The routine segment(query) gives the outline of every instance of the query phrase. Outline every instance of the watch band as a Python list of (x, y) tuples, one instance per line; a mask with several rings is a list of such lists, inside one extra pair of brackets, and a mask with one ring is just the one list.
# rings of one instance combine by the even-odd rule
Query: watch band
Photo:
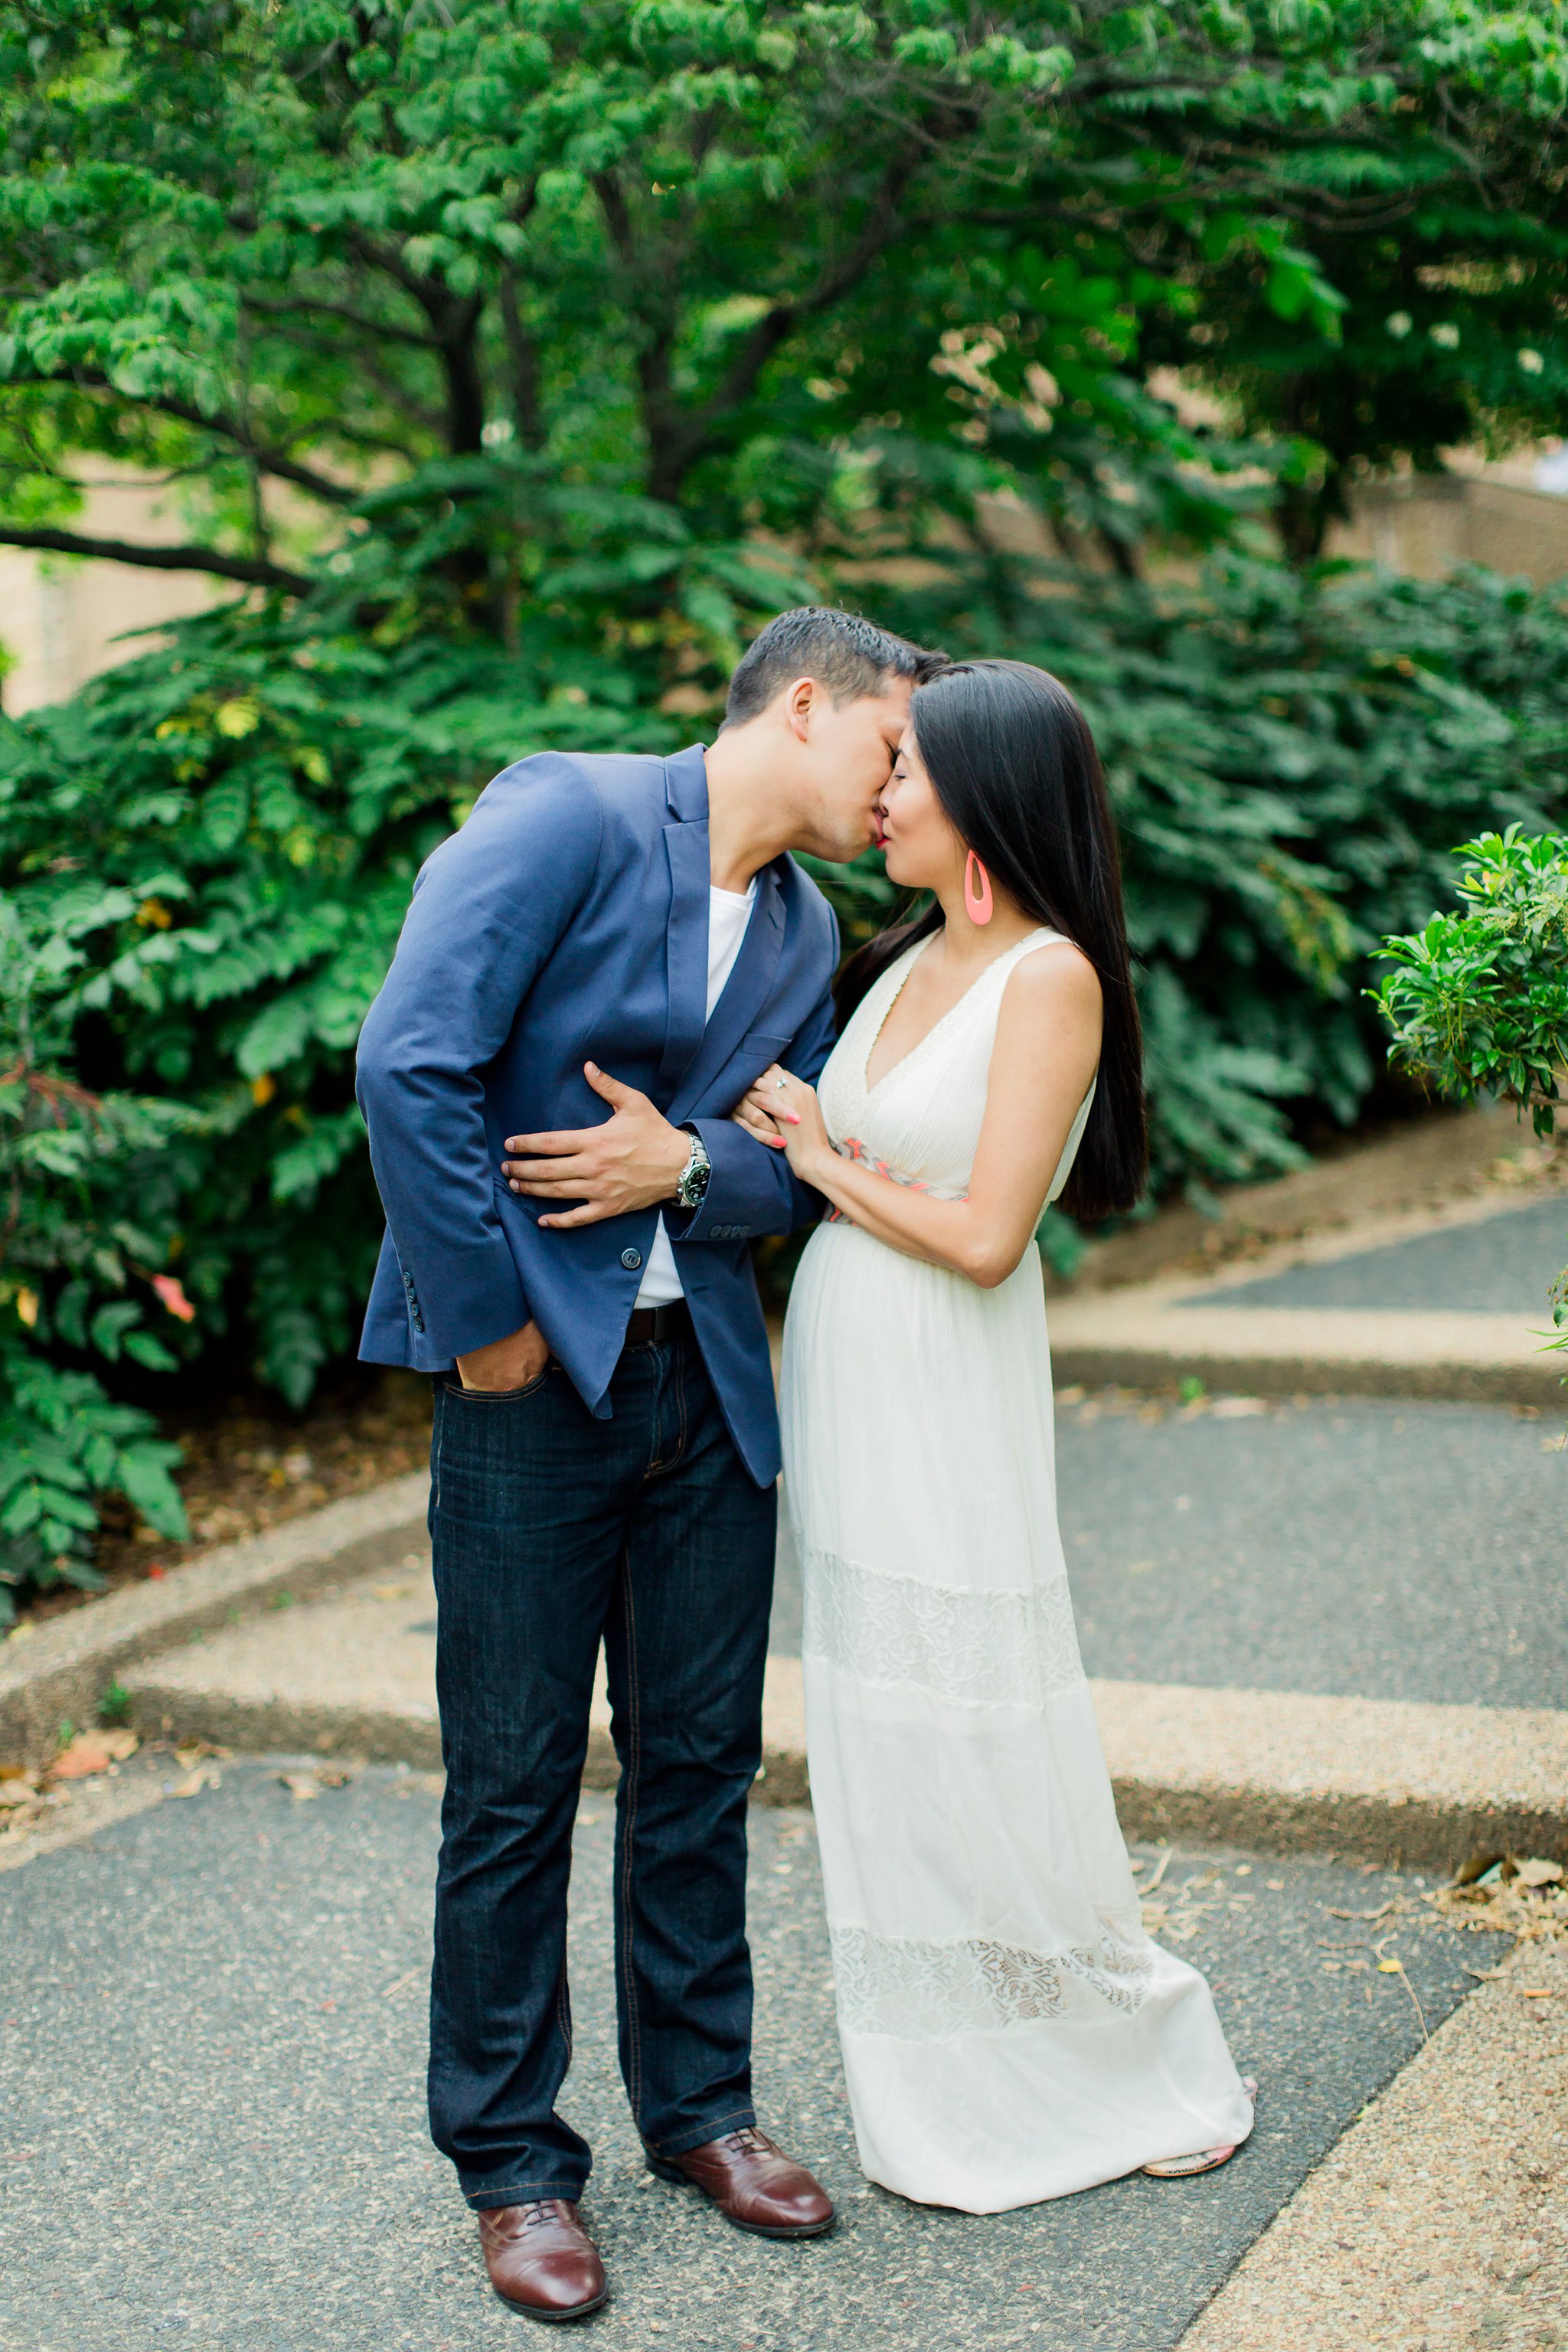
[(686, 1166), (676, 1188), (676, 1199), (680, 1207), (689, 1210), (697, 1208), (704, 1200), (711, 1171), (711, 1166), (708, 1152), (700, 1134), (693, 1130), (684, 1130), (690, 1134), (690, 1150)]

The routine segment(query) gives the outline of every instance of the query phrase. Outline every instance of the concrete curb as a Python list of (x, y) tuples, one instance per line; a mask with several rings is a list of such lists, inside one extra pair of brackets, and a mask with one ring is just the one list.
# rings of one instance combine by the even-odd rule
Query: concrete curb
[(1332, 1851), (1390, 1865), (1450, 1871), (1479, 1854), (1531, 1853), (1568, 1860), (1568, 1712), (1376, 1700), (1325, 1695), (1097, 1681), (1091, 1686), (1123, 1828), (1134, 1837), (1237, 1844), (1265, 1852)]
[[(198, 1737), (249, 1750), (312, 1749), (432, 1769), (441, 1762), (427, 1625), (406, 1626), (407, 1601), (429, 1596), (423, 1472), (325, 1508), (58, 1620), (0, 1654), (0, 1753), (45, 1761), (62, 1717), (91, 1722), (105, 1684), (118, 1675), (131, 1694), (132, 1722), (145, 1733)], [(1279, 1852), (1331, 1848), (1374, 1861), (1447, 1870), (1480, 1853), (1528, 1852), (1568, 1859), (1568, 1713), (1105, 1681), (1092, 1687), (1123, 1825), (1132, 1836), (1225, 1843)], [(808, 1801), (801, 1660), (775, 1655), (768, 1660), (761, 1800), (786, 1805)], [(592, 1788), (613, 1787), (617, 1772), (602, 1678), (594, 1706), (585, 1778)], [(317, 1597), (310, 1611), (270, 1612), (282, 1595)], [(369, 1580), (392, 1568), (404, 1580), (388, 1587)]]
[[(1106, 1681), (1091, 1685), (1123, 1825), (1131, 1835), (1281, 1852), (1331, 1849), (1373, 1861), (1450, 1869), (1481, 1853), (1568, 1853), (1568, 1714)], [(202, 1738), (254, 1751), (308, 1748), (431, 1768), (439, 1762), (428, 1570), (424, 1554), (409, 1554), (394, 1583), (360, 1582), (302, 1610), (219, 1631), (127, 1673), (133, 1723), (147, 1733)], [(764, 1770), (755, 1793), (765, 1803), (808, 1801), (802, 1661), (771, 1655), (764, 1697)], [(593, 1706), (585, 1779), (592, 1788), (613, 1787), (617, 1777), (602, 1668)]]
[(1192, 1376), (1216, 1391), (1258, 1394), (1337, 1394), (1564, 1407), (1564, 1360), (1520, 1320), (1491, 1315), (1219, 1307), (1211, 1292), (1162, 1286), (1052, 1302), (1049, 1318), (1054, 1379), (1060, 1384), (1161, 1388)]
[(216, 1549), (163, 1580), (135, 1585), (45, 1623), (37, 1633), (0, 1646), (0, 1758), (41, 1765), (54, 1749), (62, 1718), (79, 1725), (95, 1721), (102, 1691), (122, 1668), (263, 1604), (284, 1590), (304, 1594), (365, 1572), (424, 1539), (428, 1474), (419, 1472), (310, 1513), (266, 1534)]
[[(225, 1688), (214, 1676), (224, 1670), (195, 1647), (187, 1657), (164, 1656), (128, 1674), (131, 1725), (144, 1736), (201, 1739), (254, 1753), (307, 1750), (439, 1770), (443, 1761), (436, 1706), (407, 1701), (394, 1706), (335, 1706), (300, 1695), (297, 1689)], [(775, 1656), (768, 1660), (763, 1767), (753, 1791), (757, 1801), (787, 1807), (809, 1803), (800, 1660)], [(619, 1779), (602, 1662), (591, 1717), (584, 1784), (593, 1790), (614, 1790)]]

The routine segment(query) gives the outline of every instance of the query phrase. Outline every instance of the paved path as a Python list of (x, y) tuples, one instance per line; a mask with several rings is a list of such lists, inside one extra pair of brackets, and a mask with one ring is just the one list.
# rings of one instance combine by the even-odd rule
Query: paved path
[[(437, 1802), (424, 1777), (380, 1769), (301, 1804), (262, 1765), (238, 1765), (189, 1802), (166, 1802), (0, 1877), (0, 1948), (7, 1956), (0, 2042), (0, 2339), (11, 2352), (466, 2352), (516, 2326), (486, 2290), (465, 2211), (424, 2134), (424, 1989)], [(599, 2150), (588, 2208), (612, 2270), (616, 2300), (587, 2339), (608, 2352), (641, 2352), (664, 2340), (686, 2352), (1164, 2352), (1367, 2099), (1406, 2061), (1435, 2025), (1493, 1958), (1497, 1938), (1456, 1936), (1435, 1921), (1416, 1881), (1328, 1864), (1178, 1854), (1165, 1869), (1161, 1933), (1210, 1972), (1236, 2051), (1264, 2084), (1258, 2135), (1230, 2168), (1195, 2183), (1131, 2181), (993, 2221), (920, 2210), (866, 2187), (855, 2166), (833, 2029), (810, 1816), (783, 1811), (753, 1814), (752, 1921), (759, 1971), (759, 2095), (768, 2122), (819, 2164), (845, 2214), (833, 2240), (773, 2248), (730, 2231), (693, 2198), (645, 2175), (616, 2075), (609, 1992), (609, 1800), (584, 1800), (574, 1900), (578, 2053), (564, 2105)], [(1377, 1940), (1405, 1961), (1409, 1979), (1376, 1970)]]
[(1568, 1261), (1568, 1198), (1560, 1193), (1527, 1205), (1384, 1247), (1300, 1266), (1232, 1287), (1217, 1302), (1238, 1308), (1271, 1306), (1354, 1309), (1439, 1310), (1488, 1313), (1513, 1310), (1546, 1320), (1549, 1291)]

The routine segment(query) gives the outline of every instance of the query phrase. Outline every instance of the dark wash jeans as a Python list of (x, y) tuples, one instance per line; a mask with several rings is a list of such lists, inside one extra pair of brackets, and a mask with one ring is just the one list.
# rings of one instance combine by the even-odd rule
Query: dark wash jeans
[(548, 2196), (577, 2200), (591, 2168), (589, 2147), (554, 2109), (572, 2051), (565, 1937), (571, 1852), (598, 1643), (604, 1640), (620, 1778), (614, 1867), (620, 2066), (639, 2131), (655, 2152), (675, 2155), (751, 2122), (752, 1973), (745, 1931), (746, 1805), (761, 1755), (762, 1696), (773, 1569), (776, 1496), (752, 1483), (735, 1451), (690, 1334), (626, 1349), (612, 1381), (612, 1420), (594, 1420), (557, 1364), (523, 1390), (498, 1396), (464, 1393), (454, 1373), (436, 1380), (431, 1524), (438, 1607), (437, 1685), (447, 1780), (437, 1893), (429, 2087), (431, 2130), (475, 2210)]

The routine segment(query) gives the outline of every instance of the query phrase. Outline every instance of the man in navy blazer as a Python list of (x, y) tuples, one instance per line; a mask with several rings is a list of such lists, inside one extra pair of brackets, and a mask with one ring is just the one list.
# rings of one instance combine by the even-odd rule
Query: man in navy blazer
[(564, 1947), (571, 1840), (601, 1641), (621, 1769), (616, 1820), (616, 1976), (621, 2068), (651, 2168), (704, 2189), (731, 2221), (770, 2237), (815, 2235), (835, 2218), (819, 2185), (757, 2129), (751, 2084), (752, 1977), (744, 1928), (745, 1804), (758, 1765), (780, 1456), (768, 1344), (747, 1244), (813, 1219), (821, 1202), (729, 1115), (771, 1062), (816, 1080), (830, 1047), (837, 925), (790, 850), (847, 860), (868, 846), (913, 688), (940, 660), (848, 614), (807, 607), (764, 629), (737, 668), (718, 740), (668, 757), (542, 753), (505, 769), (421, 871), (393, 966), (361, 1035), (358, 1091), (388, 1224), (360, 1352), (434, 1375), (431, 1524), (438, 1604), (437, 1685), (447, 1778), (437, 1884), (429, 2087), (433, 2137), (457, 2167), (498, 2294), (534, 2318), (576, 2318), (605, 2300), (603, 2266), (576, 2214), (591, 2152), (554, 2107), (572, 2047)]

